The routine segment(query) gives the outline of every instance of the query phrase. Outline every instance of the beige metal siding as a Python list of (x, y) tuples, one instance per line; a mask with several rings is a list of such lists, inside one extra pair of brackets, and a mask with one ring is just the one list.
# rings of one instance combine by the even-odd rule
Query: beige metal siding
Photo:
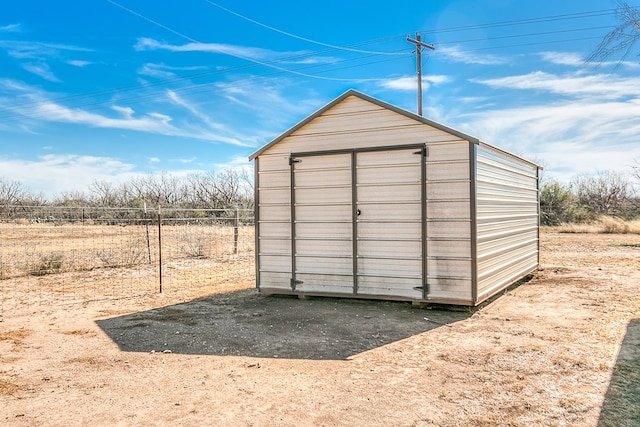
[(483, 300), (522, 277), (536, 268), (539, 262), (538, 243), (538, 194), (537, 167), (518, 158), (506, 154), (492, 147), (481, 145), (477, 147), (476, 186), (478, 302)]
[(291, 275), (290, 190), (290, 170), (288, 162), (288, 156), (277, 156), (264, 155), (260, 157), (255, 173), (258, 175), (258, 214), (257, 262), (259, 287), (289, 289)]
[(352, 193), (352, 154), (346, 153), (296, 157), (293, 165), (295, 210), (295, 267), (296, 291), (313, 293), (322, 292), (335, 292), (349, 294), (353, 292)]
[(428, 152), (426, 168), (427, 182), (427, 282), (429, 286), (429, 299), (457, 300), (463, 303), (472, 304), (471, 215), (470, 206), (469, 141), (427, 144)]
[(372, 295), (389, 295), (417, 299), (422, 298), (422, 227), (421, 223), (422, 213), (422, 157), (419, 150), (416, 155), (416, 148), (356, 153), (356, 207), (360, 213), (357, 217), (357, 294)]
[(416, 144), (427, 141), (432, 142), (440, 142), (461, 141), (460, 138), (438, 129), (418, 122), (412, 119), (353, 96), (351, 96), (286, 137), (277, 144), (269, 148), (265, 153), (287, 155), (293, 152), (301, 153), (305, 152), (365, 148), (380, 146)]

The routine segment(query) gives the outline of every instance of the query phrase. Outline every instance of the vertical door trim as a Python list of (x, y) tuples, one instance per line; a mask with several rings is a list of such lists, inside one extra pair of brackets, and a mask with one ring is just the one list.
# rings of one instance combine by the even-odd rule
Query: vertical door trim
[(425, 144), (421, 151), (421, 229), (422, 237), (421, 235), (422, 257), (422, 282), (423, 286), (422, 295), (422, 300), (427, 300), (429, 295), (427, 253), (428, 249), (427, 244), (428, 233), (427, 232), (427, 193), (426, 180), (427, 182), (426, 159), (429, 152)]
[(295, 291), (297, 283), (296, 272), (296, 235), (295, 206), (296, 202), (295, 197), (295, 163), (300, 161), (295, 159), (294, 155), (291, 155), (289, 159), (290, 169), (290, 195), (291, 235), (291, 274), (290, 285), (291, 289)]
[(479, 288), (478, 271), (477, 242), (478, 229), (477, 218), (477, 143), (469, 141), (469, 157), (470, 209), (470, 234), (471, 256), (471, 299), (474, 306), (478, 304), (478, 286)]
[(259, 158), (256, 156), (254, 166), (254, 238), (254, 256), (256, 288), (260, 289), (261, 285), (260, 280), (260, 208), (260, 198), (259, 194), (260, 184), (259, 175), (260, 173)]
[(357, 216), (358, 218), (357, 209), (357, 154), (354, 149), (351, 153), (351, 192), (352, 199), (351, 203), (352, 221), (352, 246), (353, 292), (354, 296), (358, 294), (358, 243)]

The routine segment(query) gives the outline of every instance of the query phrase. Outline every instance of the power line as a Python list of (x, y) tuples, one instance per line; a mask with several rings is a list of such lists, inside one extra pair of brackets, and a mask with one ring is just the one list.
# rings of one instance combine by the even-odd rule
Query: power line
[(568, 14), (554, 15), (543, 17), (514, 20), (483, 24), (472, 25), (466, 26), (452, 27), (434, 30), (426, 30), (418, 31), (422, 34), (426, 35), (450, 32), (467, 31), (477, 29), (481, 29), (499, 27), (537, 23), (541, 23), (572, 19), (588, 18), (615, 14), (615, 9), (607, 9), (603, 10)]
[(238, 13), (222, 6), (210, 0), (204, 0), (209, 4), (214, 6), (226, 12), (252, 23), (275, 32), (300, 40), (314, 44), (331, 48), (332, 49), (360, 53), (384, 55), (404, 55), (404, 53), (370, 51), (352, 48), (345, 46), (339, 46), (317, 41), (290, 33), (268, 25)]
[(600, 26), (596, 27), (593, 27), (570, 29), (532, 33), (522, 34), (515, 34), (503, 36), (489, 37), (480, 38), (474, 39), (460, 40), (454, 41), (439, 41), (437, 45), (450, 44), (463, 43), (467, 43), (479, 41), (487, 41), (504, 39), (545, 35), (564, 33), (574, 32), (595, 30), (600, 29), (610, 29), (615, 27), (609, 26)]
[[(305, 77), (323, 80), (338, 81), (345, 81), (364, 80), (362, 79), (349, 79), (326, 77), (317, 76), (301, 73), (282, 67), (277, 66), (272, 63), (262, 61), (243, 55), (237, 53), (225, 52), (225, 54), (231, 56), (248, 61), (253, 62), (257, 64), (293, 74), (299, 75)], [(133, 14), (168, 31), (193, 43), (201, 45), (206, 45), (206, 44), (173, 29), (152, 19), (147, 17), (112, 0), (105, 0), (108, 2), (123, 9), (124, 10)]]

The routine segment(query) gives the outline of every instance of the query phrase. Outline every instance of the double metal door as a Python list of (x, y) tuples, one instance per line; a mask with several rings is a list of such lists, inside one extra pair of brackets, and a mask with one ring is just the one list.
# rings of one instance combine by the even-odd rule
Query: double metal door
[(413, 145), (380, 149), (303, 153), (291, 156), (292, 219), (292, 273), (291, 286), (296, 290), (329, 294), (356, 294), (422, 298), (425, 294), (425, 182), (424, 145)]

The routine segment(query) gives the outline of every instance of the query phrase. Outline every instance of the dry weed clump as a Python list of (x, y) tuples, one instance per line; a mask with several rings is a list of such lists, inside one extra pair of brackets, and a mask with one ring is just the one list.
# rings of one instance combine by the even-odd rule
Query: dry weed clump
[(561, 233), (573, 233), (577, 234), (581, 233), (598, 234), (640, 234), (640, 220), (628, 221), (609, 216), (601, 216), (595, 222), (589, 223), (570, 223), (554, 226), (541, 227), (542, 231), (556, 232)]
[(147, 241), (143, 238), (138, 238), (132, 237), (125, 243), (124, 247), (118, 248), (111, 248), (98, 251), (97, 255), (105, 267), (111, 268), (118, 267), (131, 267), (145, 263), (148, 259), (148, 250)]
[(628, 222), (612, 217), (608, 216), (602, 216), (599, 221), (601, 225), (602, 229), (601, 233), (612, 234), (628, 234), (631, 228)]
[(14, 346), (18, 346), (22, 345), (24, 340), (27, 336), (31, 335), (32, 331), (27, 329), (19, 329), (0, 333), (0, 342), (5, 341), (12, 342)]
[(65, 258), (64, 254), (57, 252), (52, 252), (45, 254), (40, 254), (36, 262), (28, 266), (27, 270), (27, 274), (34, 276), (41, 276), (58, 273), (62, 271), (65, 262)]

